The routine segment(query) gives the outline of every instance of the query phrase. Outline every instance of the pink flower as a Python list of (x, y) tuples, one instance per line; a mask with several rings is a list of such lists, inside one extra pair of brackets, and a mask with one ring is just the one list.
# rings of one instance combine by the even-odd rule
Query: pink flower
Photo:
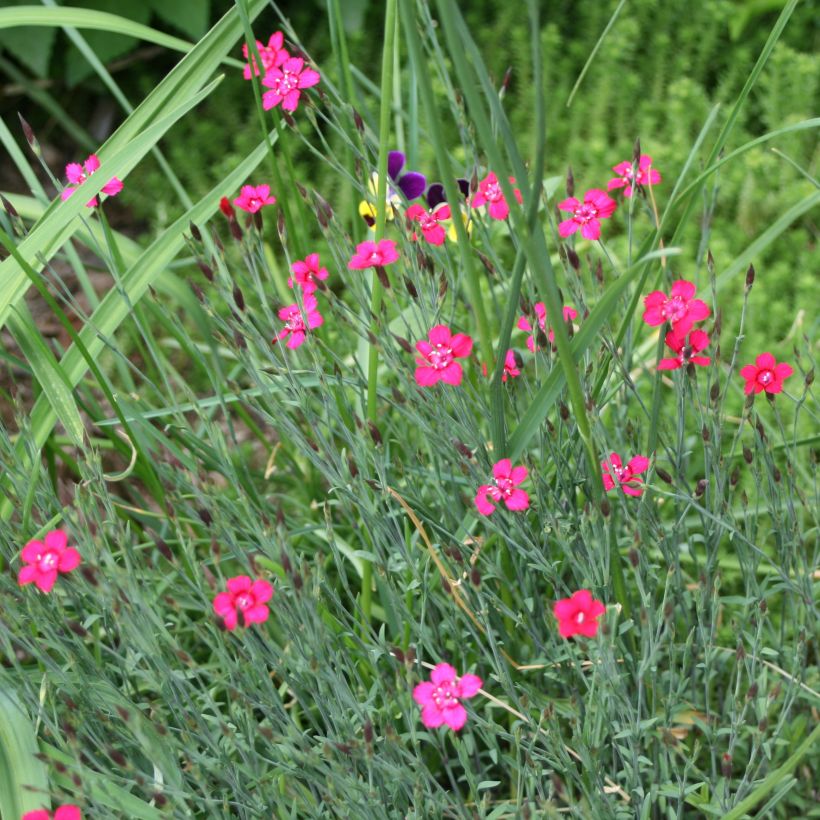
[[(283, 47), (283, 35), (280, 30), (271, 35), (267, 46), (257, 40), (256, 46), (265, 76), (272, 68), (276, 68), (289, 59), (289, 54)], [(258, 76), (260, 72), (254, 55), (250, 59), (249, 64), (244, 67), (243, 75), (246, 80), (252, 79), (252, 70), (254, 76)], [(248, 43), (242, 45), (242, 53), (245, 59), (249, 60), (249, 52)]]
[(685, 366), (690, 363), (702, 366), (708, 366), (711, 361), (709, 357), (694, 355), (707, 348), (710, 342), (709, 336), (703, 331), (695, 329), (691, 331), (687, 337), (679, 336), (673, 331), (667, 333), (665, 339), (666, 344), (676, 353), (675, 357), (661, 359), (657, 366), (657, 370), (674, 370)]
[(475, 499), (476, 506), (482, 515), (489, 516), (494, 512), (495, 506), (490, 499), (498, 503), (503, 500), (509, 510), (520, 511), (529, 508), (529, 495), (524, 491), (516, 488), (527, 479), (528, 471), (526, 467), (522, 466), (512, 467), (511, 459), (502, 459), (493, 466), (493, 474), (495, 481), (495, 485), (481, 485), (478, 489)]
[[(479, 182), (478, 190), (471, 200), (470, 205), (474, 208), (487, 204), (489, 215), (493, 218), (499, 220), (505, 220), (509, 213), (509, 208), (496, 175), (490, 172), (485, 179)], [(514, 189), (514, 194), (517, 201), (522, 203), (522, 197), (519, 189)], [(509, 177), (510, 184), (515, 184), (515, 177)]]
[(458, 677), (455, 669), (447, 663), (439, 663), (433, 669), (430, 676), (431, 680), (420, 683), (413, 689), (413, 698), (422, 709), (422, 722), (426, 728), (435, 728), (445, 724), (457, 732), (466, 724), (467, 713), (460, 701), (474, 697), (480, 689), (483, 682), (477, 675), (467, 674)]
[(362, 270), (371, 267), (382, 267), (395, 262), (400, 258), (394, 240), (383, 239), (378, 242), (366, 241), (357, 245), (356, 252), (349, 262), (348, 267), (354, 270)]
[(642, 495), (643, 491), (640, 486), (640, 480), (635, 477), (646, 470), (649, 465), (649, 459), (644, 456), (637, 455), (630, 460), (624, 468), (620, 456), (615, 453), (611, 453), (609, 460), (601, 462), (603, 470), (602, 478), (605, 489), (609, 491), (619, 485), (625, 494), (636, 497)]
[(588, 637), (594, 637), (597, 633), (599, 625), (598, 618), (605, 613), (605, 607), (603, 603), (594, 599), (589, 590), (579, 590), (569, 598), (559, 600), (554, 604), (553, 613), (559, 624), (559, 634), (566, 639), (576, 634)]
[(624, 197), (631, 197), (633, 192), (633, 185), (643, 186), (648, 185), (658, 185), (661, 181), (661, 174), (655, 169), (651, 168), (652, 159), (649, 155), (641, 154), (638, 167), (633, 181), (633, 173), (632, 162), (625, 161), (613, 166), (613, 170), (618, 176), (610, 180), (607, 185), (607, 190), (611, 191), (615, 189), (624, 188)]
[(455, 386), (460, 385), (463, 374), (462, 367), (455, 359), (468, 357), (472, 351), (473, 341), (471, 337), (461, 333), (453, 335), (447, 326), (437, 325), (430, 329), (428, 336), (429, 341), (420, 340), (415, 346), (421, 357), (416, 359), (415, 379), (418, 385), (424, 387), (432, 386), (440, 380)]
[(649, 326), (658, 326), (669, 320), (676, 335), (685, 337), (695, 322), (705, 320), (710, 314), (710, 308), (701, 300), (693, 298), (696, 290), (695, 284), (685, 280), (679, 280), (674, 282), (668, 297), (663, 291), (653, 291), (644, 298), (645, 311), (642, 318)]
[(43, 592), (48, 592), (53, 588), (59, 572), (66, 573), (76, 568), (82, 559), (77, 549), (67, 546), (67, 534), (61, 530), (53, 530), (46, 534), (44, 541), (30, 540), (21, 551), (21, 558), (27, 564), (20, 569), (18, 576), (18, 585), (23, 586), (32, 582)]
[[(413, 204), (406, 211), (407, 218), (419, 223), (424, 238), (429, 244), (440, 245), (444, 244), (446, 237), (446, 230), (440, 223), (451, 219), (451, 213), (448, 205), (441, 205), (434, 210), (425, 210), (420, 204)], [(411, 235), (414, 242), (419, 238), (415, 232)]]
[[(92, 153), (82, 165), (78, 163), (69, 163), (66, 167), (66, 174), (69, 184), (61, 193), (61, 199), (64, 201), (70, 198), (73, 194), (100, 166), (100, 162), (97, 156)], [(102, 193), (111, 196), (117, 195), (123, 188), (122, 181), (114, 177), (103, 186)], [(86, 207), (95, 207), (98, 203), (98, 197), (94, 197), (86, 203)]]
[(326, 268), (320, 266), (319, 255), (316, 253), (311, 253), (303, 260), (298, 260), (292, 264), (291, 268), (294, 275), (288, 278), (287, 283), (291, 289), (297, 284), (306, 295), (315, 292), (318, 286), (317, 280), (324, 280), (328, 278), (328, 272)]
[[(539, 326), (542, 331), (546, 331), (546, 308), (544, 302), (539, 302), (534, 305), (534, 311), (536, 315)], [(578, 317), (578, 312), (570, 306), (564, 306), (562, 311), (565, 323), (573, 320)], [(533, 327), (525, 316), (521, 316), (516, 324), (518, 328), (527, 332), (533, 332)], [(534, 333), (527, 340), (527, 346), (530, 351), (534, 353), (538, 349), (535, 343)], [(553, 344), (555, 336), (554, 331), (551, 327), (547, 334), (548, 341)]]
[(303, 306), (301, 310), (298, 304), (293, 304), (278, 310), (278, 317), (285, 322), (285, 326), (280, 332), (277, 337), (272, 340), (274, 344), (290, 335), (287, 345), (289, 349), (296, 349), (305, 341), (306, 333), (309, 329), (315, 329), (323, 324), (323, 318), (317, 307), (317, 301), (312, 292), (304, 292)]
[[(506, 382), (508, 378), (514, 378), (520, 375), (519, 363), (514, 350), (508, 350), (505, 356), (504, 365), (501, 378), (502, 382)], [(486, 378), (488, 375), (488, 371), (486, 363), (482, 363), (482, 373)]]
[(783, 363), (778, 364), (771, 353), (765, 352), (756, 357), (756, 363), (744, 366), (740, 371), (740, 375), (747, 381), (744, 389), (746, 394), (765, 392), (772, 394), (781, 393), (783, 386), (783, 381), (794, 373), (793, 369), (789, 364)]
[(258, 186), (244, 185), (241, 189), (240, 195), (233, 200), (233, 204), (237, 207), (250, 213), (257, 213), (263, 206), (275, 204), (276, 198), (270, 194), (270, 185), (263, 184)]
[[(68, 804), (57, 808), (53, 815), (53, 820), (82, 820), (81, 812), (79, 807), (72, 804)], [(42, 809), (25, 813), (20, 820), (51, 820), (52, 815), (48, 810)]]
[(299, 103), (301, 90), (316, 85), (320, 80), (320, 74), (311, 68), (304, 68), (304, 60), (300, 58), (288, 58), (279, 66), (271, 68), (266, 74), (262, 81), (262, 85), (272, 90), (263, 93), (263, 108), (268, 111), (281, 103), (283, 110), (290, 112), (295, 111)]
[(213, 601), (213, 608), (216, 615), (222, 619), (227, 630), (234, 630), (239, 620), (238, 613), (242, 613), (241, 625), (266, 622), (269, 615), (269, 610), (265, 603), (270, 600), (273, 594), (273, 587), (269, 582), (263, 579), (252, 580), (247, 576), (239, 576), (228, 579), (227, 584), (228, 592), (223, 592), (216, 595)]
[(561, 210), (570, 212), (574, 215), (569, 219), (559, 223), (559, 236), (567, 237), (580, 229), (583, 238), (591, 240), (599, 240), (601, 229), (599, 220), (611, 217), (617, 207), (616, 202), (600, 189), (591, 189), (585, 193), (583, 203), (573, 197), (566, 199), (559, 203), (557, 207)]

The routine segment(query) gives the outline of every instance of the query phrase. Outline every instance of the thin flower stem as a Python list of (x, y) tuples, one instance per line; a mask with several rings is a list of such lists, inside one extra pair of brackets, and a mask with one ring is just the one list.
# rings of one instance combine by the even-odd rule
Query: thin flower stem
[[(375, 239), (377, 243), (384, 237), (387, 205), (387, 173), (390, 118), (392, 103), (394, 62), (393, 57), (397, 21), (396, 14), (396, 0), (387, 0), (385, 18), (379, 129), (378, 183), (376, 201)], [(367, 419), (375, 425), (378, 415), (377, 395), (378, 383), (378, 346), (371, 340), (368, 352)], [(372, 606), (372, 563), (366, 559), (363, 564), (361, 605), (362, 609), (363, 627), (367, 628), (370, 622)], [(371, 305), (371, 339), (377, 337), (384, 292), (376, 270), (372, 276)]]

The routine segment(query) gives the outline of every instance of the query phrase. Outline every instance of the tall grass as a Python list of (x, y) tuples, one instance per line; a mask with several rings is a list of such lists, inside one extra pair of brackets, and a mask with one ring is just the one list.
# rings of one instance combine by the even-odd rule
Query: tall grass
[[(259, 93), (234, 69), (223, 79), (261, 113), (258, 147), (144, 248), (120, 235), (82, 205), (113, 174), (139, 186), (141, 158), (212, 90), (211, 76), (228, 55), (269, 35), (253, 25), (262, 3), (238, 2), (100, 150), (104, 167), (67, 203), (11, 196), (2, 223), (0, 319), (18, 341), (1, 352), (10, 379), (35, 393), (8, 403), (14, 416), (0, 426), (1, 574), (0, 819), (42, 806), (77, 803), (89, 817), (584, 817), (809, 816), (818, 753), (816, 408), (812, 338), (772, 350), (796, 367), (783, 395), (747, 401), (738, 369), (761, 352), (744, 345), (744, 329), (767, 319), (749, 305), (750, 294), (768, 285), (746, 247), (716, 264), (709, 250), (720, 172), (748, 149), (727, 154), (737, 117), (762, 76), (796, 3), (787, 3), (727, 119), (707, 116), (677, 179), (654, 154), (664, 184), (620, 206), (601, 244), (558, 238), (555, 204), (564, 197), (564, 160), (543, 138), (548, 93), (537, 2), (528, 3), (534, 131), (522, 136), (456, 2), (388, 3), (381, 65), (373, 87), (353, 78), (337, 2), (326, 4), (335, 53), (310, 56), (323, 78), (290, 118), (262, 112)], [(457, 181), (497, 173), (513, 211), (504, 223), (473, 210), (468, 226), (456, 218), (457, 242), (436, 248), (411, 240), (402, 216), (389, 224), (381, 207), (373, 233), (351, 213), (375, 170), (384, 202), (387, 155), (403, 139), (410, 159), (457, 202)], [(642, 296), (679, 278), (693, 279), (712, 309), (710, 367), (661, 378), (656, 369), (659, 335), (640, 321)], [(460, 734), (424, 728), (412, 689), (442, 659), (485, 681)], [(325, 321), (296, 351), (273, 343), (291, 262), (317, 251), (331, 276), (317, 295)], [(414, 382), (414, 344), (440, 323), (479, 339), (460, 387), (421, 388)], [(84, 562), (47, 596), (16, 584), (21, 546), (58, 525), (68, 531)], [(231, 632), (218, 628), (211, 602), (228, 577), (268, 577), (276, 588), (267, 623)], [(478, 516), (472, 498), (502, 454), (529, 467), (530, 510)], [(558, 635), (551, 604), (582, 587), (608, 606), (597, 638), (566, 641)], [(646, 451), (652, 462), (642, 497), (602, 493), (600, 459)], [(530, 356), (514, 320), (539, 300), (553, 316), (572, 303), (580, 317)], [(279, 204), (229, 229), (217, 205), (247, 181), (272, 183)], [(64, 281), (65, 260), (88, 275), (84, 245), (111, 274), (111, 288), (86, 312)], [(402, 256), (382, 280), (346, 267), (357, 242), (371, 236), (395, 239)], [(67, 348), (43, 336), (22, 305), (33, 286), (66, 329)], [(340, 206), (296, 171), (305, 155), (323, 163), (350, 194)], [(810, 193), (755, 241), (774, 247), (815, 201)], [(523, 354), (522, 376), (502, 382), (502, 360), (509, 346)], [(817, 124), (800, 123), (757, 137), (773, 144)], [(721, 309), (729, 297), (743, 305), (730, 333)], [(605, 183), (609, 168), (574, 182), (578, 191)], [(281, 21), (287, 40), (298, 49), (300, 34)], [(35, 178), (18, 150), (21, 172)]]

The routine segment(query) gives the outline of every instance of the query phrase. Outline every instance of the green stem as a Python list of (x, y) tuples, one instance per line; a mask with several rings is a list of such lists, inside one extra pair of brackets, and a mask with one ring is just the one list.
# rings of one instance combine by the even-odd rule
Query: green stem
[[(393, 86), (393, 57), (396, 29), (396, 0), (387, 0), (385, 18), (379, 127), (378, 183), (376, 201), (375, 241), (379, 242), (384, 237), (386, 218), (388, 148)], [(378, 345), (371, 340), (369, 344), (368, 359), (367, 420), (375, 424), (377, 420), (378, 354)], [(370, 622), (372, 605), (372, 562), (365, 560), (363, 566), (361, 599), (363, 627), (367, 628)], [(375, 269), (372, 276), (371, 307), (371, 338), (376, 338), (379, 328), (379, 317), (383, 302), (383, 288)]]

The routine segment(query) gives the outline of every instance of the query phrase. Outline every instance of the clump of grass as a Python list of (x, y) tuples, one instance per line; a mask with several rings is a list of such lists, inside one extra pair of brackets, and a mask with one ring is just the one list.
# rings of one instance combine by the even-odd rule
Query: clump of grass
[[(604, 185), (610, 171), (569, 181), (543, 139), (546, 112), (538, 3), (529, 3), (535, 120), (529, 157), (455, 2), (387, 4), (378, 128), (361, 118), (346, 65), (312, 58), (323, 81), (287, 116), (262, 110), (262, 88), (230, 76), (264, 125), (257, 149), (145, 249), (134, 246), (72, 201), (49, 209), (32, 227), (7, 207), (2, 237), (10, 255), (1, 265), (21, 283), (0, 304), (22, 353), (5, 353), (17, 381), (38, 381), (43, 394), (0, 431), (5, 502), (0, 519), (3, 677), (0, 722), (25, 715), (41, 754), (1, 745), (26, 766), (0, 809), (5, 814), (71, 801), (92, 816), (552, 816), (740, 816), (752, 810), (784, 817), (808, 814), (818, 729), (810, 727), (818, 696), (814, 591), (817, 569), (812, 340), (771, 350), (795, 367), (781, 394), (747, 398), (739, 369), (762, 352), (743, 345), (744, 328), (767, 321), (747, 301), (766, 282), (743, 255), (718, 267), (709, 251), (718, 172), (736, 120), (795, 5), (787, 4), (729, 116), (718, 132), (708, 117), (678, 178), (665, 171), (664, 181), (619, 202), (622, 229), (594, 242), (560, 237), (556, 207), (565, 197)], [(167, 124), (188, 105), (170, 94), (177, 81), (193, 96), (226, 53), (268, 38), (252, 26), (261, 4), (238, 4), (104, 151), (99, 185), (116, 172), (135, 185), (140, 169), (129, 170), (163, 133), (151, 120), (176, 104)], [(641, 322), (642, 296), (691, 279), (709, 305), (710, 364), (662, 375), (663, 334)], [(388, 223), (388, 151), (401, 144), (411, 167), (443, 182), (458, 241), (435, 246), (412, 239), (401, 201)], [(483, 679), (459, 733), (424, 726), (412, 691), (442, 660)], [(69, 533), (83, 560), (46, 595), (16, 583), (22, 545), (58, 526)], [(416, 345), (438, 324), (477, 338), (474, 355), (460, 358), (461, 384), (419, 385)], [(57, 259), (85, 269), (66, 238), (74, 232), (111, 271), (113, 287), (90, 316), (63, 290)], [(308, 295), (286, 284), (293, 264), (315, 251), (330, 274), (310, 296), (323, 318), (296, 348), (279, 339), (285, 304), (304, 312)], [(244, 575), (273, 583), (267, 621), (227, 628), (211, 604), (230, 578)], [(528, 508), (479, 515), (474, 498), (505, 456), (527, 469)], [(583, 588), (607, 606), (594, 636), (561, 638), (552, 604)], [(19, 299), (31, 281), (64, 325), (72, 346), (65, 351), (43, 342)], [(460, 177), (474, 190), (492, 170), (511, 209), (505, 221), (472, 207), (461, 221)], [(601, 464), (613, 454), (649, 456), (635, 495), (604, 491)], [(347, 269), (356, 244), (370, 237), (395, 241), (401, 259), (373, 274)], [(516, 321), (540, 301), (551, 318), (569, 303), (579, 312), (574, 323), (550, 322), (554, 343), (536, 329), (531, 354)], [(218, 207), (246, 182), (271, 184), (278, 203), (246, 217)], [(294, 170), (303, 155), (322, 159), (350, 193), (337, 202)], [(337, 2), (327, 4), (336, 57), (346, 54)], [(722, 313), (725, 292), (742, 303), (736, 334)], [(373, 233), (355, 211), (360, 197), (376, 207)], [(521, 375), (502, 380), (509, 348), (519, 354)], [(780, 242), (786, 221), (766, 232), (765, 242)], [(298, 34), (282, 24), (288, 42), (298, 48)]]

